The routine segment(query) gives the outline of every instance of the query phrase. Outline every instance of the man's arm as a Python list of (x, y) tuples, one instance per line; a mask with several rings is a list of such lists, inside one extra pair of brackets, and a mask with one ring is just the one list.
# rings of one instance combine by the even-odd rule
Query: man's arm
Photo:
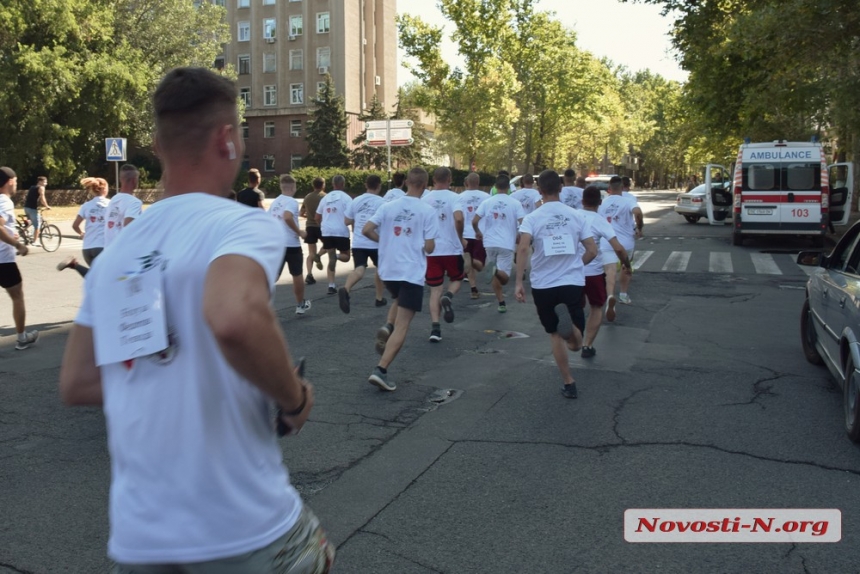
[(613, 237), (608, 240), (611, 246), (620, 260), (622, 267), (630, 270), (630, 263), (627, 252), (617, 239), (617, 237)]
[(39, 189), (39, 202), (45, 209), (50, 210), (51, 208), (47, 203), (45, 195), (45, 187), (43, 186), (39, 186), (38, 191)]
[(303, 239), (305, 239), (307, 236), (306, 232), (300, 229), (291, 211), (285, 210), (283, 217), (286, 224), (290, 229)]
[(527, 262), (530, 257), (529, 251), (531, 246), (532, 236), (527, 233), (520, 233), (519, 242), (517, 246), (516, 269), (516, 281), (515, 296), (518, 302), (525, 302), (525, 291), (523, 283), (524, 274)]
[(123, 221), (123, 227), (127, 227), (130, 223), (134, 221), (135, 218), (131, 217), (125, 217)]
[(589, 263), (598, 255), (598, 248), (595, 242), (593, 237), (589, 237), (582, 240), (582, 244), (586, 249), (586, 251), (582, 258), (583, 264), (587, 265)]
[(425, 239), (424, 248), (425, 253), (428, 255), (432, 254), (435, 249), (435, 239)]
[(79, 214), (74, 221), (72, 227), (75, 232), (79, 234), (80, 238), (84, 238), (84, 233), (81, 229), (80, 226), (83, 221), (83, 217)]
[(5, 227), (0, 226), (0, 241), (13, 246), (16, 247), (17, 251), (19, 255), (25, 255), (27, 251), (27, 247), (20, 242), (15, 236), (13, 236), (6, 231)]
[(320, 225), (321, 225), (322, 219), (322, 215), (318, 213), (316, 213), (314, 218), (317, 224)]
[(636, 225), (636, 234), (637, 238), (641, 238), (644, 224), (644, 217), (641, 208), (637, 206), (632, 211), (635, 219)]
[(368, 221), (362, 230), (362, 234), (373, 241), (378, 243), (380, 239), (377, 231), (378, 225), (372, 221)]
[(479, 224), (481, 217), (476, 214), (473, 219), (472, 222), (473, 229), (475, 230), (476, 237), (479, 241), (483, 240), (483, 235), (479, 228)]
[(103, 404), (103, 399), (100, 370), (95, 363), (93, 333), (92, 329), (78, 324), (74, 324), (68, 338), (65, 349), (60, 372), (60, 393), (62, 401), (67, 405), (90, 406), (99, 406)]
[(225, 255), (212, 262), (207, 273), (204, 287), (203, 308), (204, 317), (225, 359), (240, 375), (273, 399), (284, 411), (291, 412), (305, 404), (299, 415), (289, 418), (292, 428), (299, 430), (307, 417), (313, 404), (313, 394), (311, 386), (303, 383), (295, 374), (286, 343), (277, 318), (270, 304), (271, 295), (264, 269), (255, 261), (242, 255)]

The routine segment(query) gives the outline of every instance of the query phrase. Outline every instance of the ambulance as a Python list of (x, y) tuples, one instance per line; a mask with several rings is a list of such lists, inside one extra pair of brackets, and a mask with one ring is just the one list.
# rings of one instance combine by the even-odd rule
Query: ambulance
[(731, 193), (723, 190), (730, 171), (721, 165), (709, 164), (705, 171), (705, 185), (712, 192), (706, 196), (709, 223), (714, 225), (732, 224), (733, 245), (741, 245), (746, 237), (764, 235), (809, 236), (815, 246), (822, 246), (829, 224), (847, 226), (853, 187), (853, 163), (827, 164), (822, 145), (816, 141), (808, 142), (791, 142), (779, 140), (766, 143), (745, 143), (740, 146), (732, 176)]

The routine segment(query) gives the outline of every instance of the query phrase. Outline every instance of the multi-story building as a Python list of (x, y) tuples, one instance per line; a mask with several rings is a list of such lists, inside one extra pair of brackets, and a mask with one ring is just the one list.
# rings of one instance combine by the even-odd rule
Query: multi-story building
[(232, 63), (238, 73), (238, 86), (246, 108), (243, 129), (246, 145), (246, 167), (256, 167), (265, 175), (274, 175), (300, 166), (308, 148), (305, 139), (308, 120), (313, 109), (313, 99), (330, 74), (337, 92), (343, 96), (349, 124), (347, 137), (349, 144), (363, 129), (357, 118), (375, 94), (389, 111), (395, 106), (397, 90), (397, 65), (396, 0), (213, 0), (217, 4), (225, 6), (233, 38), (216, 62), (216, 66)]

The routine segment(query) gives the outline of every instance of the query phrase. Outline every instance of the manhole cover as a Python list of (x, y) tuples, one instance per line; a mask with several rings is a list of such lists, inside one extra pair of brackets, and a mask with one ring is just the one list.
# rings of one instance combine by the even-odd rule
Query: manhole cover
[(529, 338), (530, 336), (524, 333), (512, 331), (486, 330), (483, 333), (496, 335), (500, 339), (512, 339)]
[(433, 393), (429, 398), (429, 402), (439, 405), (448, 403), (462, 396), (463, 392), (462, 390), (450, 389), (440, 389)]

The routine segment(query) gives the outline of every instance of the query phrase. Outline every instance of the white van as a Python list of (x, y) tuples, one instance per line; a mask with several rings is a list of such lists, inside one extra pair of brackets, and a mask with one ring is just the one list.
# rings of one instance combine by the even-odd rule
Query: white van
[(821, 246), (829, 224), (844, 225), (848, 223), (853, 185), (853, 163), (841, 163), (827, 165), (822, 145), (816, 142), (790, 142), (779, 140), (767, 143), (744, 143), (740, 147), (733, 175), (731, 207), (726, 206), (727, 198), (718, 195), (719, 183), (727, 180), (728, 170), (718, 165), (708, 165), (705, 172), (706, 188), (715, 190), (708, 199), (708, 221), (716, 225), (722, 225), (724, 221), (718, 221), (720, 211), (731, 209), (733, 245), (740, 245), (746, 236), (772, 234), (810, 236), (816, 245)]

